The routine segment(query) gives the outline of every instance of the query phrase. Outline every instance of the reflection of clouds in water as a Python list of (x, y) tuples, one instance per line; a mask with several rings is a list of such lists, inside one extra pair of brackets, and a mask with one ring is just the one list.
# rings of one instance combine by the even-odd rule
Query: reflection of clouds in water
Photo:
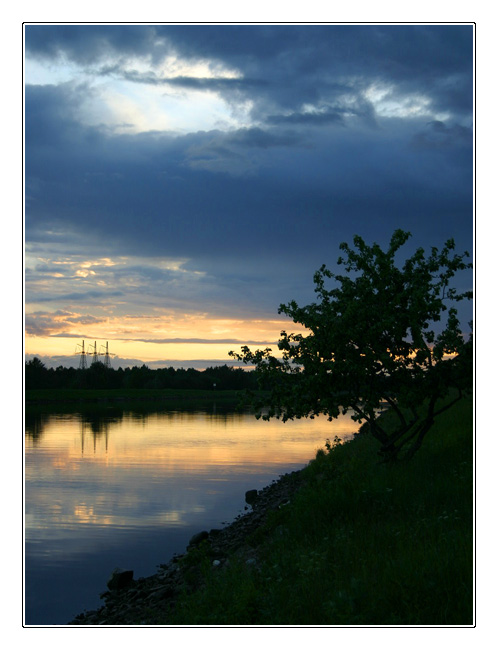
[[(284, 423), (258, 421), (250, 414), (190, 412), (122, 412), (118, 414), (114, 411), (105, 418), (74, 415), (48, 415), (33, 419), (35, 426), (26, 431), (25, 462), (25, 555), (27, 612), (41, 621), (67, 621), (85, 606), (91, 609), (99, 606), (98, 595), (105, 586), (105, 581), (115, 566), (126, 565), (134, 569), (137, 576), (150, 575), (158, 564), (169, 560), (174, 553), (182, 553), (192, 535), (200, 530), (220, 527), (244, 511), (244, 493), (249, 489), (261, 489), (281, 474), (303, 467), (328, 438), (358, 429), (348, 417), (329, 424), (325, 417)], [(89, 593), (87, 601), (83, 593), (85, 587)]]
[(121, 471), (147, 468), (171, 474), (188, 471), (206, 474), (212, 466), (262, 464), (269, 463), (306, 462), (310, 459), (318, 446), (322, 447), (326, 439), (336, 435), (347, 437), (357, 430), (357, 426), (346, 416), (329, 423), (326, 418), (302, 419), (284, 423), (274, 420), (269, 422), (257, 421), (251, 415), (215, 416), (204, 413), (158, 413), (138, 418), (126, 415), (121, 419), (106, 424), (104, 436), (96, 438), (78, 423), (77, 416), (72, 421), (54, 422), (45, 425), (43, 433), (50, 437), (49, 447), (55, 451), (51, 465), (76, 473), (83, 468), (87, 476), (93, 471), (91, 465), (104, 463), (111, 468), (119, 467)]
[(182, 518), (180, 512), (164, 512), (159, 514), (157, 518), (159, 522), (164, 522), (170, 524), (182, 524)]
[[(46, 552), (45, 544), (66, 542), (65, 554), (84, 547), (80, 537), (91, 547), (103, 536), (113, 536), (118, 530), (165, 529), (186, 527), (208, 519), (216, 522), (233, 517), (242, 506), (245, 488), (262, 487), (278, 475), (305, 465), (329, 437), (352, 435), (358, 426), (345, 416), (331, 423), (324, 418), (304, 419), (287, 422), (257, 420), (250, 414), (179, 412), (134, 414), (124, 412), (121, 417), (102, 418), (73, 415), (46, 417), (35, 445), (28, 435), (26, 446), (26, 535), (28, 542), (39, 541), (37, 552)], [(94, 435), (97, 430), (106, 435)]]

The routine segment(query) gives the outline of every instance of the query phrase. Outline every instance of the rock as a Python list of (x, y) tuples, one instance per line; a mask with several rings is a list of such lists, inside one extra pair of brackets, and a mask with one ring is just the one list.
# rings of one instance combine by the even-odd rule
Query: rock
[(146, 598), (149, 601), (154, 600), (158, 601), (159, 600), (166, 599), (172, 597), (176, 592), (172, 587), (168, 585), (163, 587), (155, 588), (150, 592)]
[(107, 583), (107, 586), (110, 591), (114, 590), (118, 590), (126, 588), (133, 580), (133, 570), (126, 570), (118, 568), (115, 568), (112, 573)]
[(258, 492), (256, 489), (248, 490), (245, 494), (245, 500), (249, 505), (253, 505), (256, 501), (257, 500)]
[(187, 548), (193, 547), (196, 546), (209, 537), (209, 533), (208, 532), (204, 530), (194, 535), (190, 540)]

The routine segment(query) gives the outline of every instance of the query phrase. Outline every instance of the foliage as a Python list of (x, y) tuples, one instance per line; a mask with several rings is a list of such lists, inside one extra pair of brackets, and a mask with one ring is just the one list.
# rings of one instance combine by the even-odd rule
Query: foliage
[(145, 389), (149, 390), (162, 389), (213, 390), (243, 390), (257, 387), (254, 374), (242, 368), (236, 368), (226, 365), (208, 368), (202, 372), (193, 368), (185, 369), (166, 368), (152, 369), (145, 365), (115, 370), (98, 361), (91, 364), (85, 369), (61, 367), (48, 369), (37, 356), (25, 363), (25, 390), (44, 389), (83, 389), (87, 390), (118, 389)]
[[(469, 253), (454, 254), (454, 240), (448, 240), (441, 251), (434, 247), (428, 256), (421, 247), (399, 267), (394, 258), (411, 234), (396, 229), (386, 252), (376, 243), (369, 247), (360, 236), (355, 236), (353, 249), (345, 242), (339, 246), (346, 256), (338, 258), (338, 264), (345, 267), (346, 275), (334, 274), (324, 266), (313, 276), (318, 302), (300, 308), (294, 300), (278, 309), (307, 329), (307, 334), (282, 332), (278, 347), (283, 357), (275, 357), (270, 348), (253, 352), (245, 345), (240, 354), (231, 351), (232, 356), (255, 366), (263, 386), (270, 390), (269, 400), (256, 404), (259, 416), (287, 419), (325, 414), (332, 420), (341, 413), (352, 412), (353, 419), (367, 423), (372, 434), (382, 445), (381, 453), (388, 459), (397, 458), (403, 446), (406, 457), (412, 457), (440, 411), (435, 406), (453, 388), (457, 388), (457, 400), (472, 384), (472, 339), (464, 340), (455, 307), (447, 307), (446, 302), (471, 298), (471, 292), (459, 292), (449, 284), (457, 272), (472, 267), (465, 260)], [(389, 435), (377, 420), (379, 409), (386, 403), (396, 412), (400, 425)], [(326, 280), (336, 281), (333, 289), (326, 288)], [(419, 413), (423, 404), (428, 405), (423, 416)]]

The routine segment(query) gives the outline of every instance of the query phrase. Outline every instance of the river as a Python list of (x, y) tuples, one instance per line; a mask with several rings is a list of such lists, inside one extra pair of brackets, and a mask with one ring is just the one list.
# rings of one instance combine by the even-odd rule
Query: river
[(98, 595), (105, 590), (107, 578), (115, 567), (133, 569), (135, 578), (153, 574), (158, 564), (169, 561), (175, 553), (182, 553), (193, 534), (203, 529), (220, 528), (245, 511), (244, 494), (249, 489), (261, 489), (283, 474), (303, 467), (325, 443), (327, 438), (350, 437), (358, 426), (347, 416), (331, 423), (325, 418), (285, 422), (256, 420), (250, 413), (239, 413), (213, 404), (203, 410), (160, 410), (135, 412), (111, 408), (97, 413), (59, 413), (27, 414), (25, 420), (25, 485), (24, 620), (26, 625), (64, 625), (82, 610), (98, 608), (102, 603)]

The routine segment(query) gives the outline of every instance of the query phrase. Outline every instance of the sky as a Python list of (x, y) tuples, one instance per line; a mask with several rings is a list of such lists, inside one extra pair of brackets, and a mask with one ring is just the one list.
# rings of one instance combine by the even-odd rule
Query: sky
[[(302, 305), (314, 301), (313, 273), (325, 263), (334, 272), (341, 242), (351, 242), (354, 234), (385, 246), (397, 227), (411, 232), (407, 254), (421, 246), (428, 250), (454, 237), (458, 252), (473, 250), (474, 218), (473, 122), (474, 118), (474, 26), (462, 24), (219, 24), (26, 24), (24, 30), (24, 182), (25, 356), (38, 356), (48, 365), (77, 365), (82, 342), (101, 350), (108, 341), (114, 367), (146, 363), (149, 367), (178, 366), (203, 368), (231, 361), (228, 352), (246, 344), (257, 347), (275, 346), (281, 330), (295, 331), (293, 323), (277, 313), (279, 305), (294, 299)], [(469, 303), (461, 309), (462, 328), (468, 332), (473, 308)], [(460, 289), (472, 289), (471, 272), (462, 277)]]

